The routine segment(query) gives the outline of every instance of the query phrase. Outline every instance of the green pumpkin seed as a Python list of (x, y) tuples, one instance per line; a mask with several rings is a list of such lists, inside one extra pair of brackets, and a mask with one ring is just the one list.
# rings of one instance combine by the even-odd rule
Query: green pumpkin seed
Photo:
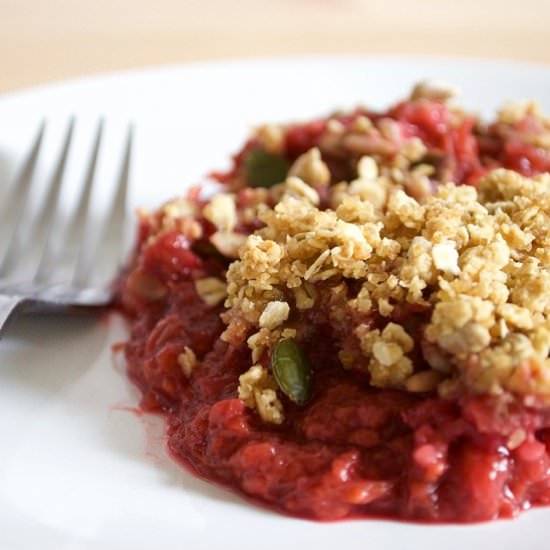
[(311, 366), (306, 356), (303, 351), (294, 339), (285, 339), (277, 343), (273, 351), (271, 364), (274, 377), (281, 391), (291, 400), (299, 405), (304, 405), (311, 396), (313, 379)]
[(270, 187), (285, 180), (289, 169), (289, 163), (283, 156), (265, 151), (261, 149), (256, 149), (249, 152), (245, 157), (244, 164), (249, 184), (254, 187)]

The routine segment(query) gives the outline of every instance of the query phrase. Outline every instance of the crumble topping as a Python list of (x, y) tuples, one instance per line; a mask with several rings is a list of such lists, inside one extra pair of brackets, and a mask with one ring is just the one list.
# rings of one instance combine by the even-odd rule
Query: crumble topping
[[(231, 262), (225, 279), (203, 276), (194, 282), (197, 293), (208, 306), (226, 305), (221, 317), (227, 326), (220, 338), (234, 346), (247, 342), (254, 365), (249, 378), (242, 378), (239, 394), (251, 408), (263, 408), (262, 418), (282, 418), (282, 406), (271, 383), (255, 368), (268, 363), (272, 350), (282, 339), (303, 337), (304, 328), (319, 311), (334, 326), (348, 322), (348, 334), (333, 334), (342, 368), (365, 370), (373, 386), (418, 392), (438, 390), (441, 396), (453, 397), (463, 392), (518, 395), (550, 403), (550, 274), (550, 175), (525, 177), (512, 170), (476, 168), (476, 186), (451, 184), (453, 170), (432, 145), (408, 133), (392, 116), (371, 117), (365, 112), (344, 123), (337, 115), (327, 120), (315, 146), (288, 161), (286, 176), (266, 186), (251, 187), (245, 174), (237, 170), (227, 182), (227, 190), (204, 202), (192, 198), (171, 200), (154, 215), (141, 214), (152, 226), (150, 241), (171, 230), (179, 231), (191, 242), (204, 239)], [(414, 88), (408, 106), (429, 107), (444, 103), (453, 129), (476, 124), (490, 150), (492, 141), (511, 135), (520, 144), (550, 148), (550, 124), (535, 102), (509, 103), (502, 108), (497, 122), (488, 127), (447, 104), (455, 91), (440, 84), (421, 83)], [(266, 125), (256, 128), (252, 146), (279, 157), (286, 156), (288, 126)], [(141, 295), (161, 300), (166, 291), (140, 273), (131, 280)], [(185, 372), (191, 372), (192, 356), (187, 351), (178, 358)], [(333, 170), (335, 160), (346, 165), (347, 176)], [(255, 389), (243, 389), (257, 376)], [(420, 327), (412, 327), (407, 310)]]
[(544, 117), (539, 105), (536, 101), (528, 100), (526, 101), (510, 101), (505, 103), (499, 111), (498, 114), (499, 121), (505, 124), (512, 125), (522, 121), (528, 116), (534, 116), (543, 121)]
[(141, 408), (168, 414), (170, 450), (206, 477), (291, 514), (321, 519), (379, 515), (433, 522), (476, 521), (515, 516), (524, 509), (549, 502), (550, 433), (548, 231), (549, 176), (536, 176), (550, 171), (550, 125), (532, 103), (505, 107), (498, 120), (487, 123), (449, 104), (451, 91), (433, 84), (422, 84), (406, 99), (379, 113), (363, 107), (304, 122), (261, 127), (241, 146), (229, 171), (212, 174), (224, 198), (213, 199), (210, 186), (190, 188), (186, 198), (174, 200), (151, 213), (141, 212), (136, 252), (120, 279), (117, 301), (131, 320), (132, 330), (124, 349), (130, 375), (142, 392)]
[(305, 200), (315, 205), (319, 205), (320, 201), (320, 197), (316, 190), (299, 178), (292, 176), (286, 180), (284, 187), (284, 196), (289, 196)]
[(404, 354), (412, 351), (414, 346), (413, 340), (400, 325), (391, 322), (381, 331), (377, 329), (365, 331), (365, 325), (360, 325), (356, 330), (357, 337), (359, 338), (361, 350), (366, 357), (371, 357), (368, 367), (371, 377), (371, 384), (378, 387), (383, 387), (399, 385), (403, 385), (414, 371), (412, 360)]
[[(266, 225), (247, 238), (238, 258), (227, 271), (229, 324), (239, 319), (249, 326), (262, 329), (247, 340), (257, 360), (281, 339), (281, 328), (315, 305), (321, 286), (326, 290), (343, 286), (342, 299), (331, 309), (331, 315), (353, 311), (366, 317), (354, 330), (363, 360), (342, 347), (339, 356), (345, 368), (362, 368), (365, 363), (374, 386), (424, 391), (438, 387), (443, 395), (459, 385), (472, 392), (531, 394), (550, 399), (550, 322), (548, 315), (550, 308), (550, 175), (527, 178), (503, 169), (493, 171), (481, 180), (478, 188), (447, 183), (420, 201), (407, 194), (402, 186), (381, 175), (371, 156), (362, 158), (358, 165), (358, 179), (342, 186), (335, 207), (322, 209), (306, 195), (283, 193), (279, 203), (262, 211), (259, 218)], [(412, 336), (393, 314), (404, 306), (414, 306), (427, 313), (421, 361), (417, 366), (409, 356), (416, 349)], [(382, 318), (380, 328), (370, 328), (369, 318)], [(360, 289), (354, 294), (351, 289), (351, 282)]]
[(264, 421), (276, 424), (281, 424), (284, 420), (283, 407), (276, 394), (277, 385), (270, 373), (260, 365), (254, 365), (245, 373), (239, 377), (239, 388), (238, 393), (239, 397), (247, 407), (257, 409), (260, 416)]

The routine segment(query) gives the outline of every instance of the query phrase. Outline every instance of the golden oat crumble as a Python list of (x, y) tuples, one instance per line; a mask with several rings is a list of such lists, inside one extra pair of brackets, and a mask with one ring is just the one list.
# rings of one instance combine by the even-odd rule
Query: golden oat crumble
[(355, 331), (360, 343), (361, 350), (366, 357), (370, 357), (368, 368), (371, 375), (371, 382), (373, 386), (384, 387), (397, 385), (402, 386), (414, 371), (412, 360), (405, 355), (413, 350), (414, 344), (413, 340), (406, 332), (401, 325), (390, 322), (381, 332), (379, 329), (365, 330), (365, 325), (359, 325)]
[(505, 124), (515, 124), (522, 121), (528, 116), (534, 116), (540, 119), (543, 119), (543, 114), (538, 103), (532, 100), (525, 101), (512, 101), (506, 102), (498, 112), (498, 117), (499, 121)]
[[(498, 118), (499, 124), (496, 129), (496, 133), (502, 135), (515, 135), (520, 142), (527, 142), (534, 146), (546, 149), (550, 148), (550, 119), (543, 114), (539, 105), (536, 101), (520, 101), (508, 102), (502, 107), (498, 113)], [(518, 129), (525, 121), (529, 121), (530, 127), (529, 132), (518, 132)]]
[(277, 385), (270, 373), (260, 365), (254, 365), (245, 373), (239, 377), (239, 388), (238, 393), (239, 397), (247, 407), (257, 409), (260, 416), (264, 421), (276, 424), (281, 424), (284, 420), (283, 407), (276, 394)]
[[(331, 208), (321, 209), (304, 194), (283, 192), (278, 204), (259, 213), (264, 226), (246, 239), (237, 260), (230, 265), (227, 275), (226, 321), (247, 326), (248, 342), (256, 361), (279, 341), (284, 330), (289, 330), (298, 312), (315, 306), (319, 287), (335, 289), (354, 280), (361, 285), (357, 293), (347, 298), (346, 307), (363, 315), (378, 315), (386, 321), (378, 329), (359, 324), (354, 330), (374, 386), (426, 391), (439, 386), (442, 395), (459, 386), (470, 392), (510, 393), (550, 398), (550, 232), (550, 174), (529, 179), (503, 169), (493, 171), (480, 181), (478, 189), (470, 186), (441, 185), (433, 195), (427, 193), (418, 200), (405, 192), (406, 187), (387, 176), (371, 155), (359, 161), (357, 180), (334, 186)], [(425, 366), (415, 372), (411, 355), (415, 345), (405, 326), (392, 318), (395, 310), (404, 306), (417, 307), (427, 312), (423, 352)], [(355, 357), (343, 348), (339, 355), (345, 368), (353, 368)], [(269, 304), (285, 304), (273, 323), (266, 323), (266, 313), (276, 306)]]
[[(284, 418), (275, 382), (264, 366), (275, 344), (285, 338), (301, 338), (304, 315), (327, 300), (330, 306), (324, 310), (331, 322), (347, 323), (357, 346), (342, 344), (337, 356), (345, 369), (366, 368), (374, 386), (401, 388), (411, 392), (438, 391), (444, 397), (466, 392), (500, 394), (507, 392), (550, 403), (550, 233), (550, 175), (529, 178), (501, 169), (488, 173), (475, 187), (446, 184), (448, 172), (429, 159), (426, 147), (419, 138), (403, 139), (396, 121), (383, 117), (373, 121), (366, 116), (357, 116), (349, 128), (336, 119), (329, 120), (317, 146), (302, 154), (291, 165), (286, 181), (268, 188), (249, 188), (243, 174), (237, 174), (227, 187), (229, 191), (214, 196), (201, 210), (193, 200), (177, 199), (164, 205), (156, 215), (140, 214), (154, 225), (153, 239), (164, 231), (179, 230), (191, 241), (204, 237), (201, 215), (216, 227), (208, 239), (225, 256), (236, 260), (228, 268), (226, 280), (208, 277), (195, 281), (197, 292), (212, 307), (226, 300), (222, 318), (227, 326), (221, 338), (231, 345), (248, 344), (254, 366), (240, 377), (239, 397), (266, 421), (280, 424)], [(550, 148), (550, 122), (533, 102), (505, 104), (493, 129), (494, 135), (514, 133), (517, 124), (529, 117), (535, 121), (532, 134), (519, 136), (540, 147)], [(257, 128), (254, 139), (269, 153), (284, 154), (286, 126), (267, 125)], [(447, 102), (455, 92), (448, 87), (421, 82), (412, 92), (411, 100)], [(355, 175), (339, 182), (330, 172), (326, 158), (347, 159)], [(414, 334), (400, 316), (404, 308), (413, 308), (423, 319), (422, 335)], [(189, 376), (197, 361), (188, 347), (177, 359), (185, 375)], [(258, 227), (258, 220), (264, 226), (248, 236), (239, 232), (243, 224)], [(450, 107), (451, 115), (460, 121), (464, 114)], [(511, 444), (518, 445), (522, 435), (516, 433)], [(434, 181), (443, 182), (434, 192)]]

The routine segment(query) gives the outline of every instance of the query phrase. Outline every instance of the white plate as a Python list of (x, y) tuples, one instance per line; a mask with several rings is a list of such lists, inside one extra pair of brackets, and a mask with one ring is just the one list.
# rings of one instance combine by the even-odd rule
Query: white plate
[[(379, 521), (357, 521), (323, 524), (289, 518), (255, 507), (225, 491), (194, 478), (165, 457), (161, 421), (153, 417), (139, 417), (124, 409), (137, 403), (137, 393), (114, 362), (109, 346), (125, 334), (119, 319), (18, 319), (0, 345), (0, 548), (8, 550), (100, 550), (235, 549), (329, 548), (403, 550), (435, 548), (456, 549), (547, 549), (550, 508), (530, 511), (517, 520), (466, 526), (431, 526)], [(71, 113), (78, 116), (81, 139), (98, 115), (106, 116), (111, 152), (118, 147), (121, 128), (128, 118), (136, 122), (137, 138), (133, 167), (134, 204), (155, 205), (200, 179), (209, 170), (226, 166), (229, 154), (238, 147), (249, 126), (262, 121), (302, 118), (361, 103), (381, 107), (406, 94), (415, 80), (433, 78), (455, 84), (463, 90), (462, 104), (487, 115), (506, 99), (537, 98), (550, 113), (550, 70), (543, 67), (509, 63), (390, 58), (360, 58), (346, 57), (200, 64), (88, 78), (0, 97), (0, 181), (14, 171), (15, 162), (29, 142), (33, 128), (45, 114), (50, 121), (50, 147)], [(109, 189), (109, 171), (115, 155), (105, 155), (101, 169)], [(84, 145), (75, 148), (73, 171), (81, 167)]]

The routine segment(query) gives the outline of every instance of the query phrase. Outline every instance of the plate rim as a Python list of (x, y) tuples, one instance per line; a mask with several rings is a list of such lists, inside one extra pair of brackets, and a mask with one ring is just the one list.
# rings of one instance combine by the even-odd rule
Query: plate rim
[(54, 92), (61, 88), (81, 86), (100, 80), (112, 80), (142, 77), (151, 77), (188, 70), (211, 70), (234, 67), (239, 70), (259, 64), (298, 64), (310, 62), (317, 63), (324, 61), (331, 62), (378, 62), (387, 61), (395, 63), (448, 63), (457, 65), (485, 67), (496, 66), (500, 69), (507, 67), (511, 69), (550, 73), (550, 64), (538, 61), (482, 56), (478, 57), (429, 54), (378, 53), (374, 54), (350, 53), (334, 54), (312, 53), (314, 54), (296, 55), (241, 56), (233, 58), (223, 58), (203, 60), (195, 60), (173, 63), (162, 63), (101, 71), (42, 82), (0, 93), (0, 102), (10, 100), (37, 93)]

